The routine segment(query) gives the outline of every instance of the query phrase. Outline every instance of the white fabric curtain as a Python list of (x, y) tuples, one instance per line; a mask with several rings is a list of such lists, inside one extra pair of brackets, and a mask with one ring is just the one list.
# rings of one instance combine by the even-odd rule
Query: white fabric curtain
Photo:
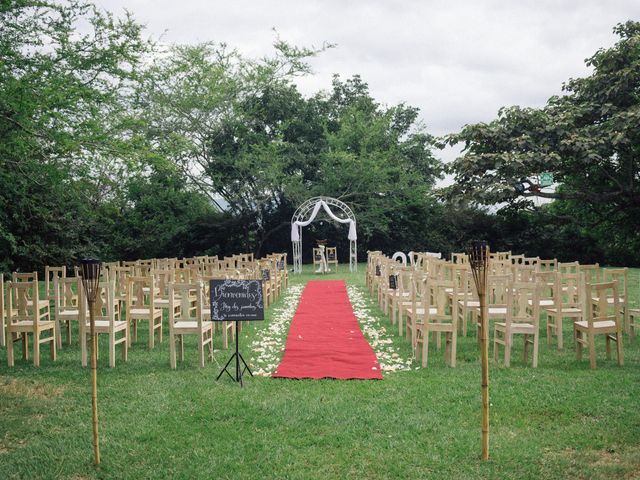
[(352, 241), (357, 240), (356, 225), (355, 221), (348, 218), (346, 219), (342, 219), (334, 215), (330, 209), (328, 204), (322, 200), (319, 200), (314, 207), (314, 208), (309, 219), (305, 221), (296, 221), (292, 223), (291, 236), (292, 243), (293, 242), (299, 241), (300, 237), (299, 233), (301, 227), (307, 226), (313, 222), (319, 212), (322, 207), (329, 217), (333, 220), (343, 224), (349, 223), (349, 228), (348, 239)]

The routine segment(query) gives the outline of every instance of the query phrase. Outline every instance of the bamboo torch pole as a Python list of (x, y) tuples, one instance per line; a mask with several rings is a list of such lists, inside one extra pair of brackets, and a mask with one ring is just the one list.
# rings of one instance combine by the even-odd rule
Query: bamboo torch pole
[(483, 460), (488, 460), (489, 456), (489, 394), (488, 349), (488, 335), (486, 295), (486, 279), (488, 266), (489, 248), (486, 242), (474, 241), (469, 250), (469, 261), (471, 266), (480, 304), (480, 332), (481, 354), (481, 380), (482, 402), (482, 456)]
[(87, 259), (82, 261), (83, 284), (85, 289), (89, 310), (91, 345), (91, 390), (92, 412), (93, 441), (94, 453), (94, 463), (97, 467), (100, 463), (100, 457), (98, 427), (97, 394), (97, 336), (95, 330), (94, 305), (98, 289), (100, 274), (100, 261)]

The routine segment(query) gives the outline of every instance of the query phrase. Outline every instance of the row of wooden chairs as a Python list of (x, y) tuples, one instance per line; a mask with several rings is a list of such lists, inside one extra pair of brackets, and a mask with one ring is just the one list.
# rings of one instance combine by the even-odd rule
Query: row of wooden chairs
[[(212, 322), (209, 301), (209, 280), (222, 278), (249, 279), (262, 279), (265, 307), (270, 306), (288, 285), (286, 254), (273, 254), (256, 261), (251, 254), (241, 254), (219, 260), (214, 257), (196, 257), (182, 260), (168, 259), (139, 260), (134, 262), (110, 262), (103, 265), (94, 311), (96, 333), (109, 335), (109, 366), (115, 366), (115, 346), (122, 345), (122, 357), (126, 362), (130, 343), (137, 340), (138, 322), (147, 322), (150, 349), (163, 340), (163, 317), (168, 317), (172, 368), (176, 368), (176, 352), (180, 352), (180, 360), (184, 358), (184, 334), (199, 334), (199, 364), (204, 367), (204, 349), (208, 348), (210, 359), (213, 351), (213, 327), (222, 329), (222, 344), (225, 349), (236, 334), (234, 322)], [(14, 273), (5, 290), (4, 279), (0, 274), (0, 346), (7, 346), (7, 359), (10, 366), (14, 365), (14, 343), (21, 343), (23, 359), (28, 359), (30, 336), (33, 342), (33, 362), (37, 367), (40, 363), (40, 345), (48, 343), (53, 361), (62, 345), (62, 334), (64, 330), (67, 345), (71, 343), (72, 324), (77, 322), (79, 326), (82, 365), (86, 367), (89, 329), (88, 308), (79, 274), (68, 278), (66, 267), (46, 267), (45, 272), (44, 295), (42, 295), (37, 273)]]
[[(497, 360), (499, 349), (504, 349), (505, 365), (510, 365), (511, 350), (514, 335), (523, 335), (525, 363), (531, 349), (533, 367), (537, 366), (540, 322), (540, 316), (546, 316), (547, 343), (557, 338), (558, 348), (563, 348), (563, 319), (572, 319), (577, 358), (582, 359), (583, 347), (588, 346), (591, 366), (595, 369), (595, 336), (602, 334), (606, 337), (607, 357), (611, 357), (611, 341), (617, 342), (618, 362), (623, 363), (622, 329), (624, 324), (633, 342), (639, 310), (629, 308), (628, 289), (628, 269), (602, 269), (597, 265), (581, 265), (576, 262), (567, 263), (513, 255), (508, 252), (495, 252), (490, 260), (486, 295), (488, 318), (494, 325), (494, 355)], [(410, 266), (401, 265), (379, 252), (369, 252), (366, 282), (371, 294), (376, 295), (381, 308), (398, 328), (399, 335), (406, 335), (425, 367), (428, 359), (429, 336), (431, 332), (439, 349), (444, 334), (446, 362), (454, 367), (458, 332), (466, 336), (468, 321), (479, 329), (480, 307), (470, 267), (465, 254), (454, 254), (448, 262), (423, 254), (416, 254), (416, 261)]]

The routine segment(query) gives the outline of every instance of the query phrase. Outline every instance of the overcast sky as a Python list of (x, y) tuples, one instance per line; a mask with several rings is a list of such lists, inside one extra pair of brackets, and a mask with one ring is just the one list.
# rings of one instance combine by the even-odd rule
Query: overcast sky
[[(551, 95), (560, 93), (563, 81), (590, 73), (583, 62), (600, 48), (613, 45), (615, 38), (612, 32), (614, 25), (629, 19), (640, 20), (640, 0), (435, 1), (391, 0), (97, 0), (98, 5), (117, 14), (129, 9), (138, 21), (146, 25), (146, 35), (170, 43), (225, 42), (251, 57), (273, 53), (274, 27), (284, 40), (299, 46), (319, 46), (326, 42), (338, 44), (311, 61), (315, 75), (297, 81), (301, 91), (306, 94), (329, 88), (334, 72), (346, 78), (358, 73), (367, 82), (375, 99), (389, 105), (404, 102), (420, 108), (421, 118), (430, 133), (439, 135), (456, 131), (465, 124), (494, 119), (500, 107), (509, 105), (542, 106)], [(454, 152), (445, 152), (443, 158), (451, 157)]]

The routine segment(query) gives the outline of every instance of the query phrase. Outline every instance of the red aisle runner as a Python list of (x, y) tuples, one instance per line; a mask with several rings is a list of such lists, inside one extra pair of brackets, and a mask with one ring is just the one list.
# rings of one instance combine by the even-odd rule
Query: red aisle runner
[(316, 379), (329, 377), (339, 379), (382, 379), (380, 367), (375, 353), (363, 335), (361, 331), (347, 294), (345, 281), (310, 281), (304, 289), (291, 325), (286, 343), (284, 356), (273, 377), (286, 378), (311, 378)]

